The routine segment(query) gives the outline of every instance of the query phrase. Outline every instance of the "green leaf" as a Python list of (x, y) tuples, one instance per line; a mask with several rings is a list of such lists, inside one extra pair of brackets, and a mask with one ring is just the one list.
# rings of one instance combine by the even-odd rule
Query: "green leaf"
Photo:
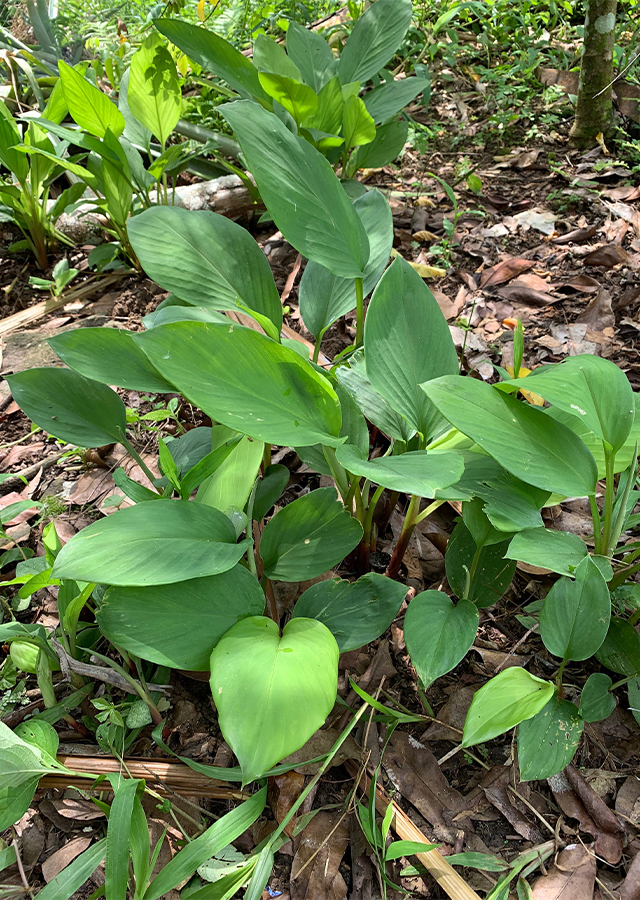
[(155, 27), (190, 58), (208, 71), (220, 77), (243, 97), (255, 97), (257, 100), (271, 102), (259, 83), (258, 70), (249, 59), (227, 41), (213, 32), (177, 19), (161, 18), (154, 21)]
[(141, 586), (167, 584), (226, 572), (236, 564), (246, 550), (246, 542), (238, 544), (232, 523), (222, 512), (198, 503), (179, 500), (160, 500), (153, 503), (143, 503), (117, 511), (85, 528), (70, 539), (58, 555), (53, 569), (55, 577), (120, 586)]
[(588, 353), (569, 358), (558, 365), (547, 368), (538, 375), (533, 374), (526, 382), (524, 378), (503, 382), (507, 385), (534, 391), (553, 405), (578, 418), (616, 452), (622, 447), (629, 436), (634, 421), (635, 411), (633, 391), (625, 373), (612, 361)]
[(520, 723), (535, 716), (550, 700), (554, 692), (553, 684), (532, 675), (521, 667), (510, 667), (493, 678), (475, 694), (464, 725), (462, 746), (467, 747), (490, 740), (514, 727)]
[(412, 662), (425, 689), (438, 678), (450, 671), (462, 660), (473, 643), (478, 629), (479, 615), (477, 608), (469, 600), (461, 600), (455, 606), (446, 594), (437, 590), (428, 590), (417, 595), (409, 604), (404, 621), (404, 634), (407, 647)]
[(612, 616), (606, 638), (594, 655), (602, 665), (615, 672), (627, 677), (640, 674), (640, 636), (633, 626), (623, 619)]
[(102, 327), (100, 328), (80, 328), (60, 333), (48, 339), (48, 343), (66, 365), (88, 378), (110, 385), (114, 385), (131, 390), (167, 393), (176, 391), (174, 386), (164, 380), (132, 338), (132, 332), (113, 328)]
[(414, 76), (395, 81), (387, 82), (367, 93), (363, 99), (367, 110), (374, 121), (376, 126), (388, 121), (399, 113), (422, 92), (429, 83), (428, 79)]
[(340, 428), (340, 410), (338, 398), (327, 380), (295, 352), (250, 329), (235, 326), (188, 322), (181, 322), (156, 328), (135, 338), (154, 366), (192, 402), (213, 419), (257, 439), (282, 446), (303, 446), (319, 443), (335, 447)]
[(256, 242), (246, 229), (226, 217), (207, 210), (194, 211), (173, 207), (157, 206), (146, 210), (129, 221), (128, 232), (133, 248), (147, 274), (163, 288), (173, 292), (188, 303), (214, 310), (245, 310), (265, 316), (273, 323), (279, 335), (282, 322), (282, 306), (267, 259)]
[(139, 780), (115, 775), (112, 780), (114, 795), (110, 810), (106, 842), (105, 873), (105, 895), (116, 900), (126, 900), (129, 875), (129, 837), (131, 829), (134, 801), (137, 789), (145, 783)]
[(583, 729), (584, 721), (577, 711), (573, 703), (561, 699), (555, 694), (538, 714), (518, 725), (518, 758), (521, 781), (543, 780), (559, 773), (570, 763), (578, 746)]
[(507, 558), (522, 561), (530, 565), (545, 568), (562, 575), (573, 577), (576, 569), (580, 563), (588, 554), (584, 541), (575, 534), (542, 527), (525, 530), (515, 535), (510, 544), (506, 554)]
[(303, 81), (317, 92), (323, 88), (334, 66), (335, 61), (330, 46), (323, 36), (303, 26), (294, 20), (290, 20), (286, 36), (286, 46), (288, 57), (298, 68)]
[(338, 381), (351, 395), (366, 418), (388, 436), (398, 440), (409, 441), (416, 432), (401, 414), (395, 411), (384, 397), (374, 388), (369, 379), (366, 370), (363, 350), (358, 350), (349, 359), (349, 365), (339, 366), (336, 373)]
[(195, 870), (208, 859), (235, 840), (254, 823), (263, 811), (266, 800), (266, 787), (260, 790), (249, 799), (221, 817), (201, 835), (189, 843), (171, 859), (151, 882), (143, 896), (143, 900), (159, 900), (179, 884), (192, 876)]
[(611, 614), (611, 602), (607, 584), (599, 569), (590, 557), (586, 557), (577, 567), (574, 581), (565, 576), (555, 583), (547, 595), (540, 616), (540, 635), (547, 649), (558, 658), (579, 661), (587, 659), (597, 651), (606, 637)]
[(358, 18), (342, 51), (338, 67), (338, 73), (342, 85), (357, 81), (364, 82), (380, 71), (393, 56), (399, 47), (411, 23), (412, 9), (411, 0), (377, 0)]
[(293, 619), (284, 627), (281, 638), (276, 623), (264, 617), (251, 617), (241, 621), (230, 629), (217, 645), (211, 656), (211, 689), (218, 712), (221, 731), (240, 762), (244, 785), (258, 778), (273, 765), (299, 748), (321, 727), (334, 705), (337, 685), (338, 648), (332, 633), (321, 622), (299, 618)]
[(633, 716), (636, 722), (640, 723), (640, 678), (633, 678), (628, 685), (628, 692), (629, 710)]
[(404, 416), (410, 425), (427, 439), (445, 430), (446, 424), (421, 387), (422, 383), (441, 376), (457, 374), (459, 365), (456, 351), (445, 319), (432, 293), (414, 269), (399, 256), (382, 276), (370, 302), (365, 323), (364, 345), (367, 374), (374, 388), (385, 397), (394, 410)]
[(21, 143), (21, 136), (14, 118), (3, 102), (0, 106), (0, 160), (5, 168), (14, 174), (20, 183), (26, 182), (29, 174), (29, 162), (25, 155), (15, 150), (15, 146)]
[(582, 690), (580, 698), (579, 713), (583, 720), (590, 723), (604, 720), (608, 718), (616, 707), (615, 697), (610, 692), (612, 685), (612, 679), (604, 673), (592, 673), (587, 680)]
[(175, 63), (166, 46), (157, 33), (151, 33), (131, 58), (127, 96), (128, 106), (133, 116), (155, 136), (163, 147), (173, 131), (180, 117), (182, 102), (181, 90)]
[(263, 562), (265, 575), (269, 578), (282, 581), (295, 582), (317, 577), (344, 559), (359, 542), (362, 536), (362, 527), (356, 519), (352, 518), (337, 498), (334, 488), (321, 488), (310, 492), (289, 504), (272, 518), (264, 529), (260, 544), (260, 552)]
[[(299, 307), (305, 326), (317, 338), (335, 321), (356, 307), (355, 285), (353, 279), (337, 277), (326, 267), (310, 261), (305, 268), (299, 287)], [(367, 296), (378, 282), (387, 264), (393, 241), (393, 222), (388, 201), (376, 188), (355, 199), (353, 206), (361, 220), (369, 240), (370, 254), (363, 275), (363, 295)]]
[[(264, 446), (262, 442), (245, 436), (233, 447), (228, 455), (209, 478), (201, 484), (196, 497), (197, 501), (224, 511), (233, 507), (243, 509), (248, 499), (256, 479), (263, 458)], [(237, 433), (223, 426), (214, 426), (212, 430), (212, 446), (215, 451), (225, 443)]]
[[(338, 77), (334, 76), (318, 91), (318, 105), (316, 113), (305, 122), (305, 129), (315, 129), (323, 135), (331, 135), (336, 136), (341, 129), (343, 120), (344, 98), (342, 89)], [(337, 138), (337, 147), (344, 142), (341, 138)]]
[(106, 838), (102, 838), (77, 857), (43, 888), (38, 893), (38, 897), (44, 900), (69, 900), (85, 883), (97, 868), (105, 857), (106, 851)]
[(68, 370), (52, 368), (35, 368), (6, 377), (13, 397), (23, 411), (32, 421), (46, 432), (80, 447), (98, 447), (121, 440), (126, 431), (126, 410), (119, 396), (107, 386)]
[(282, 75), (263, 72), (259, 73), (260, 82), (266, 93), (278, 102), (293, 118), (298, 126), (307, 118), (314, 115), (318, 107), (318, 98), (313, 89), (295, 79)]
[(369, 243), (362, 223), (328, 161), (305, 140), (292, 134), (278, 118), (255, 103), (238, 101), (221, 107), (220, 111), (236, 133), (246, 160), (267, 208), (286, 240), (307, 258), (323, 265), (336, 275), (350, 278), (361, 277), (369, 256)]
[(296, 80), (301, 82), (301, 73), (294, 61), (290, 59), (283, 46), (265, 34), (259, 34), (255, 40), (253, 50), (253, 62), (260, 72), (272, 73)]
[(41, 751), (21, 738), (0, 721), (0, 829), (4, 831), (20, 819), (31, 803), (41, 777), (49, 772), (58, 771), (43, 761)]
[(375, 138), (376, 132), (375, 124), (362, 99), (356, 96), (351, 96), (345, 101), (343, 113), (343, 131), (345, 147), (349, 150), (354, 147), (370, 143)]
[(315, 619), (323, 623), (333, 634), (342, 653), (364, 646), (383, 634), (397, 615), (407, 591), (405, 586), (375, 573), (370, 573), (361, 577), (354, 583), (339, 579), (323, 581), (307, 589), (298, 600), (294, 608), (293, 617)]
[[(458, 522), (448, 543), (445, 558), (445, 563), (447, 578), (452, 589), (458, 597), (470, 600), (481, 608), (492, 606), (499, 601), (509, 587), (516, 568), (515, 561), (504, 560), (505, 552), (509, 545), (508, 541), (483, 546), (479, 553), (476, 542), (464, 522)], [(467, 579), (469, 579), (469, 591), (465, 598)]]
[(266, 468), (262, 477), (258, 483), (254, 500), (253, 515), (254, 521), (261, 522), (282, 494), (290, 479), (290, 472), (286, 466), (275, 464)]
[(263, 614), (265, 603), (264, 595), (257, 580), (244, 566), (236, 565), (224, 573), (202, 578), (191, 578), (177, 584), (137, 587), (112, 587), (106, 593), (97, 614), (97, 620), (101, 630), (109, 640), (133, 654), (156, 664), (191, 671), (207, 671), (212, 650), (223, 635), (243, 617)]
[(351, 158), (350, 164), (355, 170), (367, 167), (375, 168), (384, 166), (395, 160), (401, 152), (407, 140), (409, 123), (404, 119), (390, 122), (378, 128), (375, 139), (370, 143), (358, 148)]
[(424, 842), (417, 842), (400, 840), (391, 843), (385, 851), (384, 856), (386, 861), (398, 859), (402, 857), (414, 855), (420, 853), (424, 853), (437, 848), (439, 844), (431, 844)]
[(564, 496), (582, 496), (594, 493), (597, 473), (595, 461), (586, 447), (572, 431), (556, 422), (552, 425), (543, 411), (516, 400), (494, 387), (470, 377), (457, 377), (447, 376), (427, 383), (421, 387), (441, 413), (459, 430), (470, 437), (485, 451), (516, 477), (541, 489), (556, 492)]
[(349, 444), (344, 444), (337, 447), (337, 458), (341, 465), (348, 471), (390, 489), (429, 498), (434, 497), (436, 490), (454, 483), (462, 474), (464, 462), (461, 455), (454, 452), (440, 451), (411, 451), (400, 455), (379, 457), (371, 460), (362, 457), (361, 451)]
[(59, 739), (55, 730), (49, 722), (45, 721), (40, 721), (38, 717), (19, 724), (14, 730), (14, 734), (24, 741), (42, 752), (42, 759), (46, 761), (49, 758), (55, 762), (59, 744)]
[(118, 108), (106, 95), (87, 80), (83, 75), (60, 59), (58, 65), (59, 73), (63, 88), (65, 99), (71, 116), (77, 124), (94, 136), (104, 138), (108, 129), (117, 138), (125, 128), (125, 120)]

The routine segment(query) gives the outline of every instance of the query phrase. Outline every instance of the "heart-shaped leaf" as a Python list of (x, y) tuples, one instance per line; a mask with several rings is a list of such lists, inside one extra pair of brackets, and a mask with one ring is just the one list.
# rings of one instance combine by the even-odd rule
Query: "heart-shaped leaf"
[(604, 720), (613, 712), (616, 706), (615, 696), (610, 691), (612, 684), (612, 679), (604, 673), (592, 673), (587, 680), (582, 690), (580, 698), (579, 713), (585, 721), (590, 723)]
[(569, 701), (560, 699), (556, 693), (535, 716), (522, 722), (518, 727), (518, 761), (520, 769), (520, 777), (522, 781), (543, 780), (559, 773), (570, 763), (577, 748), (584, 726), (584, 721), (577, 711), (575, 705)]
[(575, 571), (575, 580), (564, 576), (554, 584), (545, 599), (540, 616), (540, 635), (547, 649), (558, 658), (579, 661), (587, 659), (599, 649), (606, 637), (611, 614), (611, 602), (608, 586), (598, 567), (589, 556), (579, 563)]
[(119, 586), (142, 586), (168, 584), (225, 572), (234, 566), (246, 551), (247, 542), (236, 544), (235, 530), (230, 520), (222, 512), (200, 503), (177, 500), (159, 500), (152, 503), (142, 503), (119, 511), (94, 523), (73, 536), (61, 550), (54, 564), (54, 577)]
[(321, 488), (303, 496), (289, 504), (272, 518), (264, 529), (260, 544), (260, 551), (266, 576), (276, 580), (295, 582), (317, 577), (345, 558), (362, 538), (362, 527), (356, 519), (352, 518), (337, 497), (334, 488)]
[(341, 653), (361, 647), (376, 639), (387, 629), (397, 614), (406, 594), (406, 586), (374, 573), (368, 573), (352, 584), (345, 580), (334, 579), (321, 582), (307, 589), (296, 603), (293, 616), (314, 619), (322, 622), (334, 635)]
[(640, 635), (630, 623), (620, 617), (613, 617), (610, 622), (608, 631), (605, 639), (595, 654), (600, 663), (615, 672), (627, 677), (640, 674)]
[(488, 607), (498, 602), (509, 586), (515, 572), (516, 562), (504, 559), (506, 549), (509, 545), (508, 541), (486, 545), (478, 553), (478, 546), (464, 522), (457, 522), (446, 549), (445, 562), (447, 578), (452, 589), (458, 597), (470, 600), (480, 608)]
[(291, 619), (280, 636), (276, 623), (264, 617), (250, 617), (240, 621), (223, 636), (211, 655), (211, 689), (218, 712), (221, 731), (241, 764), (244, 785), (253, 781), (275, 764), (304, 745), (323, 723), (334, 705), (337, 686), (338, 647), (332, 633), (320, 622), (302, 618)]
[(48, 368), (35, 368), (6, 377), (13, 397), (29, 418), (46, 432), (80, 447), (97, 447), (120, 440), (126, 431), (126, 410), (120, 397), (107, 386), (66, 369)]
[(441, 676), (452, 670), (464, 657), (475, 639), (479, 621), (478, 608), (468, 600), (462, 600), (455, 606), (445, 593), (435, 590), (428, 590), (417, 595), (409, 604), (404, 621), (404, 634), (408, 652), (425, 689)]
[(105, 594), (97, 615), (98, 624), (106, 637), (120, 647), (143, 659), (173, 668), (200, 671), (208, 671), (211, 652), (221, 637), (239, 620), (247, 616), (261, 615), (264, 610), (265, 600), (263, 592), (254, 576), (242, 566), (237, 565), (220, 575), (190, 579), (173, 584), (144, 587), (112, 587)]
[(475, 694), (464, 725), (462, 746), (467, 747), (490, 740), (537, 714), (551, 698), (554, 692), (553, 684), (530, 674), (525, 669), (518, 667), (510, 667), (493, 678)]

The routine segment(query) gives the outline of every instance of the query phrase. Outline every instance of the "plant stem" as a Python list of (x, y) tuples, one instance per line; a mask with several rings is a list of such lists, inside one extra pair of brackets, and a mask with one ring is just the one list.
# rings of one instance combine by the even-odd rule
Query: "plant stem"
[(263, 471), (267, 469), (271, 464), (272, 447), (271, 444), (265, 444), (264, 448), (263, 459)]
[(638, 678), (638, 675), (634, 675), (623, 678), (612, 684), (609, 690), (609, 694), (616, 689), (623, 686), (633, 680)]
[(607, 553), (611, 534), (612, 520), (614, 501), (614, 470), (615, 454), (605, 448), (606, 484), (605, 493), (604, 516), (601, 551)]
[(628, 620), (628, 624), (632, 625), (633, 626), (637, 623), (640, 618), (640, 609), (637, 609), (630, 617)]
[(313, 354), (312, 361), (315, 365), (318, 363), (319, 356), (321, 343), (324, 332), (322, 331), (318, 336), (315, 341)]
[(160, 493), (154, 485), (154, 481), (156, 477), (151, 471), (125, 435), (121, 432), (121, 442), (143, 471), (149, 480), (153, 489)]
[(374, 493), (370, 501), (363, 523), (363, 543), (367, 544), (370, 548), (371, 542), (371, 537), (373, 518), (377, 504), (384, 490), (384, 486), (379, 486)]
[(331, 447), (323, 446), (323, 452), (344, 503), (349, 493), (350, 487), (347, 474), (343, 468), (339, 463), (336, 456), (335, 449)]
[(362, 345), (364, 334), (364, 305), (363, 282), (363, 278), (355, 278), (356, 305), (356, 334), (355, 345), (358, 346)]
[(558, 671), (556, 678), (556, 684), (558, 691), (558, 697), (563, 700), (564, 696), (564, 692), (562, 683), (562, 679), (567, 659), (565, 658), (562, 662)]
[(600, 513), (597, 504), (595, 494), (593, 494), (588, 496), (591, 511), (594, 529), (594, 551), (597, 555), (601, 554), (602, 544), (602, 537), (600, 519)]
[(434, 500), (421, 512), (416, 516), (415, 523), (416, 525), (426, 519), (442, 505), (447, 501), (441, 500)]
[(388, 578), (396, 578), (399, 572), (402, 561), (414, 529), (416, 522), (416, 515), (419, 509), (420, 497), (416, 495), (412, 495), (410, 499), (408, 508), (405, 517), (400, 536), (398, 540), (385, 574)]
[(272, 582), (269, 578), (263, 577), (263, 589), (268, 600), (270, 613), (271, 617), (276, 624), (279, 625), (279, 617), (275, 595)]

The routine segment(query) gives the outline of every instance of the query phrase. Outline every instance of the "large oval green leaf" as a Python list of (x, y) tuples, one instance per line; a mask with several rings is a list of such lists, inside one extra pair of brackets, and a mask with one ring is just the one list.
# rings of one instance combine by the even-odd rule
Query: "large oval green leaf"
[(237, 101), (220, 107), (220, 111), (233, 129), (267, 208), (277, 226), (287, 240), (307, 258), (323, 265), (336, 275), (350, 278), (361, 277), (369, 257), (369, 244), (362, 222), (327, 160), (305, 140), (291, 133), (280, 119), (257, 104), (247, 101)]
[[(304, 270), (299, 289), (299, 303), (300, 313), (306, 327), (317, 338), (335, 321), (356, 307), (355, 285), (353, 279), (337, 277), (325, 266), (310, 261)], [(363, 275), (363, 293), (366, 297), (377, 284), (388, 261), (393, 241), (393, 225), (391, 211), (388, 201), (377, 189), (369, 191), (354, 201), (353, 206), (361, 220), (369, 239), (370, 253)]]
[(624, 619), (617, 617), (613, 617), (610, 622), (608, 631), (605, 639), (595, 654), (599, 662), (604, 666), (615, 672), (628, 677), (640, 674), (640, 636), (634, 627)]
[(226, 217), (207, 210), (192, 211), (177, 207), (155, 206), (130, 219), (128, 229), (130, 241), (146, 273), (162, 287), (195, 306), (221, 310), (244, 309), (258, 313), (271, 321), (279, 334), (282, 322), (282, 307), (268, 261), (259, 246), (246, 229)]
[(284, 446), (305, 446), (319, 443), (333, 447), (337, 444), (341, 421), (339, 401), (328, 381), (294, 351), (249, 328), (193, 322), (178, 322), (153, 329), (135, 338), (155, 367), (191, 401), (212, 418), (240, 432), (268, 443)]
[(420, 276), (406, 261), (398, 257), (383, 275), (372, 297), (367, 313), (364, 336), (366, 370), (372, 385), (406, 421), (426, 439), (434, 437), (446, 429), (446, 422), (421, 389), (421, 384), (444, 375), (453, 375), (459, 371), (458, 357), (445, 319), (433, 295)]
[(518, 727), (518, 760), (521, 781), (543, 780), (559, 773), (570, 763), (578, 746), (585, 722), (576, 709), (575, 705), (569, 701), (560, 699), (556, 693), (547, 704), (534, 716), (522, 722)]
[(589, 556), (580, 562), (575, 571), (575, 579), (564, 576), (554, 584), (545, 599), (540, 615), (540, 635), (547, 649), (558, 658), (579, 661), (587, 659), (599, 649), (607, 635), (611, 614), (611, 602), (608, 586), (598, 567)]
[(447, 595), (438, 590), (428, 590), (417, 595), (409, 604), (404, 621), (404, 636), (411, 660), (425, 689), (441, 676), (452, 670), (464, 657), (475, 639), (479, 621), (478, 608), (468, 600), (462, 600), (455, 606)]
[(211, 656), (211, 689), (218, 712), (221, 731), (239, 760), (244, 784), (253, 781), (282, 759), (301, 747), (324, 722), (336, 701), (338, 648), (332, 633), (321, 622), (301, 618), (291, 619), (280, 636), (276, 623), (264, 617), (250, 617), (239, 622), (222, 637)]
[(72, 537), (57, 556), (54, 567), (54, 577), (121, 586), (144, 586), (165, 584), (222, 573), (232, 568), (246, 551), (247, 541), (237, 544), (235, 530), (230, 520), (221, 512), (203, 504), (178, 500), (159, 500), (152, 503), (143, 503), (121, 510), (92, 524)]
[(349, 359), (349, 365), (342, 365), (337, 368), (337, 379), (351, 395), (358, 406), (367, 419), (385, 434), (395, 439), (406, 441), (410, 440), (415, 434), (415, 430), (400, 413), (396, 412), (382, 394), (375, 389), (369, 379), (366, 371), (363, 350), (355, 352)]
[(568, 428), (551, 419), (540, 409), (514, 399), (494, 387), (470, 377), (445, 376), (423, 384), (422, 389), (442, 414), (459, 430), (470, 437), (485, 451), (516, 477), (539, 488), (568, 496), (583, 496), (594, 493), (597, 473), (595, 460), (581, 440)]
[(260, 544), (260, 552), (266, 576), (276, 580), (295, 582), (317, 577), (345, 558), (358, 544), (362, 536), (362, 525), (351, 516), (339, 501), (333, 488), (321, 488), (307, 494), (292, 502), (274, 516), (265, 527)]
[(369, 460), (363, 457), (360, 450), (350, 444), (345, 444), (338, 447), (337, 452), (338, 461), (347, 471), (365, 478), (390, 489), (429, 498), (433, 497), (438, 489), (448, 487), (461, 477), (464, 466), (463, 457), (455, 452), (439, 451), (412, 451), (395, 456), (387, 456)]
[(583, 354), (567, 359), (558, 365), (546, 369), (536, 376), (535, 371), (526, 381), (522, 378), (505, 382), (505, 384), (534, 391), (550, 403), (571, 415), (575, 416), (604, 441), (616, 452), (622, 447), (629, 436), (635, 418), (635, 409), (633, 392), (626, 374), (613, 362), (598, 356)]
[(326, 82), (334, 66), (335, 62), (331, 48), (328, 43), (322, 35), (304, 27), (296, 21), (290, 21), (286, 36), (286, 46), (288, 57), (297, 67), (303, 79), (314, 91), (319, 92)]
[(293, 616), (314, 619), (322, 622), (334, 635), (341, 653), (361, 647), (376, 639), (387, 629), (397, 614), (407, 592), (406, 586), (375, 573), (368, 573), (353, 583), (339, 579), (323, 581), (307, 589), (296, 603)]
[(551, 698), (554, 692), (553, 684), (536, 677), (519, 667), (510, 667), (494, 677), (476, 693), (466, 718), (463, 734), (462, 746), (467, 747), (490, 740), (537, 714)]
[(575, 534), (540, 527), (525, 530), (514, 536), (506, 554), (507, 558), (524, 562), (530, 565), (545, 568), (562, 575), (572, 576), (580, 563), (588, 554), (587, 548), (583, 540)]
[(48, 368), (35, 368), (7, 377), (13, 398), (29, 418), (46, 432), (80, 447), (96, 447), (121, 440), (126, 431), (126, 410), (120, 397), (107, 386), (66, 369)]
[(357, 20), (341, 54), (338, 69), (340, 80), (343, 85), (357, 81), (364, 82), (380, 71), (393, 56), (400, 45), (411, 23), (412, 9), (411, 0), (376, 0)]
[(155, 392), (175, 392), (175, 387), (165, 380), (151, 364), (146, 356), (134, 341), (131, 332), (112, 328), (101, 327), (99, 328), (81, 328), (64, 332), (48, 339), (48, 343), (65, 364), (85, 376), (108, 385), (114, 385), (131, 390)]
[(427, 79), (413, 76), (396, 81), (386, 82), (366, 94), (364, 98), (365, 106), (377, 125), (384, 123), (399, 113), (427, 87), (429, 83)]
[(98, 623), (105, 636), (114, 643), (135, 655), (160, 665), (195, 671), (208, 671), (211, 652), (223, 635), (241, 618), (262, 614), (266, 598), (255, 577), (242, 566), (236, 565), (226, 572), (208, 577), (191, 579), (175, 584), (140, 587), (112, 587), (106, 593), (97, 614)]

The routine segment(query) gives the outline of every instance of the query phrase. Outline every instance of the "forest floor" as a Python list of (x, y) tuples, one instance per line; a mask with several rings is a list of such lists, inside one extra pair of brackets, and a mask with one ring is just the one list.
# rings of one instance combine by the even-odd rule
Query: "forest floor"
[[(474, 193), (463, 177), (455, 186), (457, 211), (432, 173), (454, 185), (462, 152), (450, 143), (468, 128), (459, 104), (443, 95), (434, 104), (443, 129), (437, 147), (422, 155), (409, 148), (399, 165), (364, 173), (365, 183), (383, 189), (392, 204), (395, 229), (394, 251), (419, 266), (441, 267), (446, 273), (426, 278), (447, 320), (466, 367), (493, 381), (495, 365), (510, 364), (514, 321), (523, 321), (527, 368), (581, 353), (596, 353), (621, 365), (635, 390), (640, 390), (640, 188), (625, 162), (597, 148), (584, 154), (570, 149), (562, 134), (526, 145), (463, 151), (481, 185)], [(474, 691), (504, 667), (517, 665), (548, 679), (558, 666), (531, 627), (526, 606), (542, 598), (552, 582), (549, 575), (520, 563), (509, 591), (493, 608), (482, 610), (477, 640), (462, 664), (426, 691), (435, 719), (427, 715), (404, 644), (401, 617), (372, 645), (341, 656), (339, 693), (349, 706), (355, 702), (350, 677), (369, 693), (392, 699), (424, 719), (394, 732), (382, 758), (381, 781), (425, 836), (447, 854), (465, 851), (489, 854), (497, 860), (493, 871), (459, 869), (468, 884), (484, 895), (521, 853), (541, 848), (533, 873), (535, 900), (599, 900), (640, 898), (640, 868), (636, 862), (621, 894), (617, 891), (640, 847), (640, 729), (629, 709), (625, 692), (608, 720), (586, 726), (575, 762), (585, 780), (577, 788), (561, 778), (521, 784), (508, 735), (468, 751), (458, 750), (462, 726)], [(376, 722), (365, 724), (304, 805), (303, 812), (318, 810), (279, 852), (267, 896), (293, 900), (372, 900), (382, 895), (375, 865), (352, 811), (343, 812), (355, 784), (345, 765), (346, 758), (378, 764), (386, 729)], [(1, 484), (0, 508), (24, 497), (45, 502), (63, 541), (104, 512), (114, 510), (112, 472), (126, 454), (118, 445), (60, 458), (66, 447), (31, 427), (0, 380), (0, 471), (24, 476)], [(0, 375), (57, 362), (45, 339), (67, 328), (104, 326), (141, 330), (141, 317), (154, 310), (166, 293), (141, 275), (108, 282), (96, 280), (91, 294), (0, 338)], [(32, 887), (47, 881), (85, 847), (102, 824), (99, 811), (71, 789), (42, 789), (18, 826), (24, 868)], [(173, 672), (166, 725), (170, 750), (186, 758), (223, 766), (232, 764), (232, 754), (220, 735), (207, 683)], [(400, 576), (414, 592), (445, 586), (444, 551), (457, 511), (444, 506), (416, 529)], [(166, 400), (124, 391), (139, 452), (152, 465), (158, 432), (207, 423), (185, 402), (162, 421)], [(309, 341), (297, 311), (297, 289), (301, 273), (299, 256), (273, 229), (246, 221), (267, 255), (289, 314), (287, 324)], [(34, 270), (29, 258), (8, 256), (0, 244), (0, 318), (31, 307), (44, 299), (27, 284)], [(269, 811), (235, 845), (245, 854), (258, 844), (296, 800), (313, 766), (271, 780)], [(15, 726), (40, 698), (33, 676), (20, 689), (0, 681), (2, 720)], [(585, 536), (593, 529), (583, 501), (568, 501), (544, 513), (556, 527)], [(434, 899), (448, 896), (427, 873), (399, 874), (406, 860), (397, 862), (392, 879), (413, 897)], [(289, 466), (292, 475), (284, 503), (303, 492), (319, 478), (286, 447), (273, 459)], [(41, 526), (34, 510), (25, 512), (7, 528), (13, 540), (42, 554)], [(20, 620), (55, 625), (56, 605), (52, 592), (40, 591), (18, 615)], [(60, 729), (61, 754), (101, 757), (93, 737)], [(345, 714), (339, 706), (327, 726), (296, 757), (310, 759), (331, 745)], [(332, 327), (321, 348), (329, 360), (354, 340), (354, 330), (348, 316), (346, 327)], [(166, 760), (145, 728), (127, 756)], [(399, 507), (377, 549), (380, 571), (403, 522)], [(573, 663), (564, 674), (576, 695), (590, 672), (587, 665)], [(68, 252), (69, 263), (87, 277), (87, 246)], [(198, 797), (201, 807), (215, 814), (230, 808), (231, 800)], [(624, 834), (611, 832), (602, 801), (624, 822)], [(171, 822), (162, 861), (175, 849), (180, 833)], [(152, 822), (161, 832), (167, 814), (150, 808)], [(83, 898), (100, 886), (100, 870), (78, 896)], [(444, 217), (456, 222), (453, 240), (447, 245)], [(305, 587), (300, 584), (295, 595), (278, 597), (284, 610)], [(8, 881), (19, 884), (20, 875), (8, 869)], [(159, 422), (141, 418), (156, 409)], [(584, 850), (591, 843), (598, 862)]]

